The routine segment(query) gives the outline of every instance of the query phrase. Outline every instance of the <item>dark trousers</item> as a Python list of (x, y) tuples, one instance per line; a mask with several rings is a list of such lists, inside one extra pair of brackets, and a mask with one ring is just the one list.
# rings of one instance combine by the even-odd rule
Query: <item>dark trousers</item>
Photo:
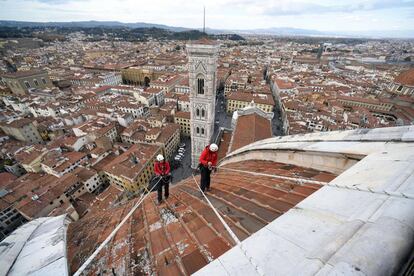
[(205, 190), (210, 188), (210, 178), (211, 170), (206, 167), (202, 165), (200, 167), (201, 178), (200, 185), (201, 190), (204, 192)]
[(163, 177), (159, 182), (157, 188), (158, 198), (158, 202), (162, 201), (162, 189), (164, 186), (164, 193), (165, 199), (168, 199), (169, 195), (169, 182), (170, 182), (168, 178), (167, 177)]

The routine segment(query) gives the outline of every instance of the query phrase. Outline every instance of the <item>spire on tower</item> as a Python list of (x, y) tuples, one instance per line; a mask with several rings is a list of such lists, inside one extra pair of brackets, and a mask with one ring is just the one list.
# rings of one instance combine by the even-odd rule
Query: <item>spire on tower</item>
[(203, 32), (205, 35), (205, 6), (203, 6)]

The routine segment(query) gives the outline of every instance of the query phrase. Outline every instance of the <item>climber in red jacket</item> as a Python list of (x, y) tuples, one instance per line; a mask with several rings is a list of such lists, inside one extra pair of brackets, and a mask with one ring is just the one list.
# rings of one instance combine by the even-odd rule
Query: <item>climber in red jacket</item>
[(201, 176), (200, 187), (203, 192), (208, 191), (210, 191), (210, 174), (217, 164), (217, 156), (218, 146), (213, 143), (209, 145), (205, 147), (205, 148), (201, 154), (199, 160), (200, 164), (199, 165)]
[(168, 161), (165, 161), (163, 155), (160, 154), (156, 157), (157, 161), (154, 165), (154, 171), (156, 175), (157, 176), (162, 178), (159, 180), (157, 189), (158, 195), (158, 203), (160, 204), (162, 201), (162, 188), (164, 185), (165, 194), (164, 192), (165, 199), (168, 199), (169, 195), (169, 191), (170, 173), (170, 166)]

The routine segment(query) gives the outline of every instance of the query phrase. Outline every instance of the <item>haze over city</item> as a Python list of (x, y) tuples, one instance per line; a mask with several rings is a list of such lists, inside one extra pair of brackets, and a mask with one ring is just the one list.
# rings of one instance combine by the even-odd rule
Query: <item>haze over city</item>
[(202, 27), (202, 19), (203, 5), (207, 11), (207, 27), (216, 29), (239, 30), (271, 28), (276, 27), (308, 29), (335, 34), (345, 34), (377, 36), (414, 37), (414, 0), (355, 0), (343, 1), (321, 0), (314, 1), (296, 0), (282, 0), (278, 1), (266, 0), (261, 1), (247, 0), (233, 0), (187, 1), (183, 0), (173, 1), (156, 0), (152, 2), (129, 0), (1, 0), (0, 19), (5, 20), (34, 21), (38, 22), (87, 21), (91, 20), (104, 21), (117, 21), (129, 23), (140, 22), (162, 24), (179, 27), (198, 28)]

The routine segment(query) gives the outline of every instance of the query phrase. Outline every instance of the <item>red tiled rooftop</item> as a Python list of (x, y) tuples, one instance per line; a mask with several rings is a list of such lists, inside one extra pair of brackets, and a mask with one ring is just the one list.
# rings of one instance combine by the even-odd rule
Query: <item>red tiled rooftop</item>
[(118, 176), (134, 180), (138, 176), (140, 172), (144, 167), (148, 160), (151, 160), (153, 156), (157, 153), (159, 149), (159, 145), (147, 144), (134, 144), (124, 153), (118, 156), (103, 168), (104, 171)]
[(190, 119), (191, 114), (189, 113), (191, 112), (178, 111), (177, 113), (176, 111), (175, 117), (187, 119)]
[(145, 90), (146, 93), (155, 94), (159, 93), (164, 90), (160, 88), (150, 87)]
[(4, 172), (0, 173), (0, 189), (5, 187), (14, 181), (17, 177), (12, 174), (8, 172)]
[(374, 104), (379, 105), (382, 103), (386, 103), (388, 102), (384, 99), (381, 100), (381, 101), (377, 99), (366, 98), (350, 96), (342, 96), (342, 95), (337, 97), (338, 100), (343, 100), (347, 101), (360, 102), (370, 104)]
[(249, 103), (253, 101), (254, 103), (261, 104), (272, 105), (272, 107), (275, 103), (273, 99), (270, 95), (262, 95), (245, 92), (232, 92), (226, 97), (230, 100), (249, 102)]
[(189, 86), (189, 78), (190, 77), (186, 76), (182, 79), (181, 79), (178, 85), (183, 86)]
[[(115, 274), (124, 275), (157, 274), (162, 275), (188, 275), (195, 272), (233, 247), (235, 244), (217, 217), (202, 197), (192, 178), (189, 178), (170, 188), (170, 196), (167, 202), (160, 206), (156, 205), (156, 193), (152, 193), (134, 213), (130, 219), (122, 226), (113, 239), (98, 255), (87, 269), (86, 273), (92, 275), (102, 273), (109, 273), (114, 269)], [(262, 175), (247, 174), (246, 171), (325, 181), (331, 181), (335, 175), (310, 169), (268, 161), (243, 161), (225, 166), (224, 168), (243, 170), (244, 173), (222, 169), (212, 176), (212, 191), (206, 195), (239, 239), (245, 239), (281, 215), (320, 188), (320, 185), (312, 184), (299, 185), (293, 181)], [(68, 232), (68, 258), (72, 274), (111, 232), (139, 199), (135, 199), (123, 205), (103, 210), (70, 224)]]
[(29, 164), (41, 155), (47, 149), (40, 145), (32, 145), (27, 147), (15, 154), (15, 159), (21, 163), (24, 164)]
[(240, 148), (254, 142), (264, 139), (272, 137), (272, 128), (271, 121), (266, 118), (261, 116), (256, 113), (252, 113), (254, 114), (244, 115), (239, 117), (234, 131), (232, 137), (230, 144), (230, 152)]
[(275, 81), (279, 89), (293, 89), (295, 86), (295, 84), (291, 82), (279, 79), (276, 79)]
[(4, 74), (3, 77), (10, 78), (21, 78), (26, 77), (43, 74), (46, 74), (47, 72), (43, 70), (29, 70), (25, 71), (20, 71), (12, 73)]
[(397, 83), (404, 85), (414, 86), (414, 68), (413, 68), (399, 74), (394, 80)]
[(233, 131), (227, 131), (225, 130), (221, 138), (221, 140), (219, 144), (218, 156), (218, 160), (220, 160), (226, 156), (230, 145), (230, 141), (232, 136)]
[(189, 44), (193, 44), (198, 45), (198, 44), (207, 45), (218, 45), (218, 42), (216, 40), (212, 40), (205, 37), (202, 38), (197, 40), (195, 40), (190, 42)]
[(189, 96), (190, 95), (184, 94), (178, 94), (178, 100), (180, 101), (184, 101), (188, 102), (190, 101)]

